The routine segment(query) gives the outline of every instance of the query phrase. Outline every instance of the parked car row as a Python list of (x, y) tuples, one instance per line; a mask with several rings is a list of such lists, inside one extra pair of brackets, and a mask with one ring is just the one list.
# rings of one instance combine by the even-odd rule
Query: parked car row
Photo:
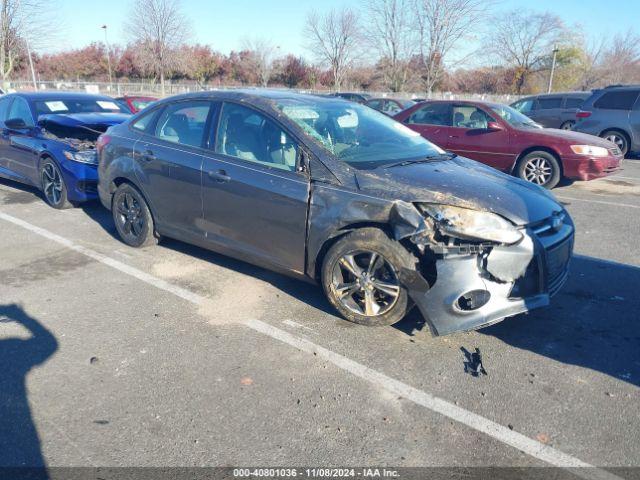
[(546, 127), (568, 129), (590, 134), (604, 138), (617, 145), (622, 154), (640, 150), (640, 85), (613, 85), (603, 89), (599, 89), (592, 92), (579, 92), (575, 93), (543, 95), (523, 98), (512, 104), (512, 107)]
[(555, 129), (545, 129), (526, 116), (509, 106), (488, 102), (456, 101), (428, 101), (416, 105), (396, 115), (395, 119), (401, 122), (441, 147), (452, 152), (484, 163), (507, 173), (549, 189), (555, 187), (562, 178), (589, 180), (605, 176), (619, 169), (623, 156), (619, 148), (611, 142), (591, 135)]
[[(339, 99), (264, 90), (200, 92), (162, 100), (104, 130), (122, 112), (113, 100), (95, 96), (10, 95), (0, 100), (0, 125), (7, 137), (0, 174), (42, 188), (49, 204), (60, 209), (83, 197), (73, 197), (80, 178), (98, 180), (99, 201), (111, 212), (119, 236), (130, 247), (152, 246), (163, 236), (179, 239), (321, 285), (330, 303), (346, 320), (367, 325), (390, 325), (402, 319), (413, 304), (417, 306), (436, 335), (478, 328), (545, 305), (565, 282), (574, 239), (574, 226), (565, 208), (545, 189), (439, 148), (402, 123), (365, 106)], [(455, 118), (466, 126), (481, 120), (465, 105), (464, 120), (439, 104), (441, 119)], [(49, 129), (53, 124), (78, 127), (53, 133)], [(16, 173), (17, 157), (28, 151), (20, 161), (27, 174)]]

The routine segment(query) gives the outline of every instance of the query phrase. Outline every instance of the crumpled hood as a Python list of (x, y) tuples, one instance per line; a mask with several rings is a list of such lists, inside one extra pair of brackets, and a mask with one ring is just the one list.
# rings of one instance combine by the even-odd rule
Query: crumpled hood
[[(545, 137), (554, 141), (561, 140), (565, 140), (567, 144), (580, 145), (588, 145), (610, 148), (615, 145), (606, 140), (596, 136), (574, 131), (548, 128), (537, 130), (535, 130), (536, 137)], [(520, 130), (525, 133), (530, 133), (530, 130)]]
[(413, 203), (418, 202), (446, 204), (496, 213), (506, 218), (518, 226), (540, 221), (551, 216), (553, 212), (561, 211), (562, 207), (550, 192), (542, 188), (498, 171), (481, 163), (461, 157), (452, 159), (370, 170), (357, 170), (356, 177), (361, 191), (393, 200), (402, 200)]
[(41, 115), (38, 119), (38, 123), (46, 128), (46, 125), (52, 123), (65, 127), (81, 127), (81, 126), (103, 130), (111, 126), (120, 124), (127, 120), (131, 115), (120, 113), (102, 113), (96, 112), (94, 113), (56, 114), (49, 114)]

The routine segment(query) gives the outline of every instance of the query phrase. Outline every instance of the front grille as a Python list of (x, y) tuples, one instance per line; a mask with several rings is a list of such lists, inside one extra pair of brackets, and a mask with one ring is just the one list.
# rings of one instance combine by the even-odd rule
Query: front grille
[(573, 238), (569, 237), (559, 244), (546, 251), (546, 267), (547, 284), (549, 292), (553, 294), (561, 287), (565, 280), (568, 272), (568, 265), (571, 257)]
[(574, 232), (573, 225), (569, 217), (563, 212), (535, 224), (529, 225), (528, 230), (536, 237), (536, 254), (525, 277), (535, 277), (538, 281), (534, 292), (534, 283), (530, 278), (526, 280), (519, 280), (516, 290), (517, 296), (525, 297), (524, 292), (528, 294), (548, 292), (552, 296), (556, 294), (567, 280), (569, 264), (573, 249)]

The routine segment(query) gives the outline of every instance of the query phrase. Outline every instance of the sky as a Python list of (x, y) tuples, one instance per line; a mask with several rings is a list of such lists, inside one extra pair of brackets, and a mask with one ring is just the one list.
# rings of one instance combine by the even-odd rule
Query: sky
[[(205, 44), (223, 53), (240, 49), (245, 38), (257, 37), (269, 39), (285, 53), (312, 56), (304, 49), (304, 39), (302, 33), (307, 13), (315, 8), (320, 12), (345, 6), (355, 9), (360, 7), (362, 0), (182, 0), (185, 14), (190, 22), (190, 41)], [(99, 26), (106, 24), (108, 28), (109, 42), (125, 44), (127, 40), (125, 24), (130, 14), (132, 0), (57, 0), (59, 10), (56, 15), (59, 26), (55, 42), (41, 45), (40, 52), (53, 52), (69, 48), (80, 48), (94, 42), (104, 41), (104, 31)], [(610, 0), (499, 0), (496, 10), (528, 9), (538, 11), (548, 11), (559, 16), (569, 25), (578, 25), (591, 36), (610, 35), (633, 28), (638, 29), (640, 24), (640, 0), (618, 0), (612, 9)]]

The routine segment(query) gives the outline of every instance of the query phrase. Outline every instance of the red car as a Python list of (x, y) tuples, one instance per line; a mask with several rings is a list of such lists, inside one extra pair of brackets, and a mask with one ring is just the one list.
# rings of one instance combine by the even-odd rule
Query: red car
[(145, 96), (124, 96), (115, 99), (122, 106), (127, 108), (133, 115), (159, 99)]
[(511, 107), (497, 103), (466, 101), (426, 101), (399, 113), (394, 118), (442, 148), (483, 163), (549, 189), (557, 185), (561, 178), (589, 180), (605, 176), (619, 169), (623, 156), (615, 144), (595, 136), (558, 129), (545, 129)]

